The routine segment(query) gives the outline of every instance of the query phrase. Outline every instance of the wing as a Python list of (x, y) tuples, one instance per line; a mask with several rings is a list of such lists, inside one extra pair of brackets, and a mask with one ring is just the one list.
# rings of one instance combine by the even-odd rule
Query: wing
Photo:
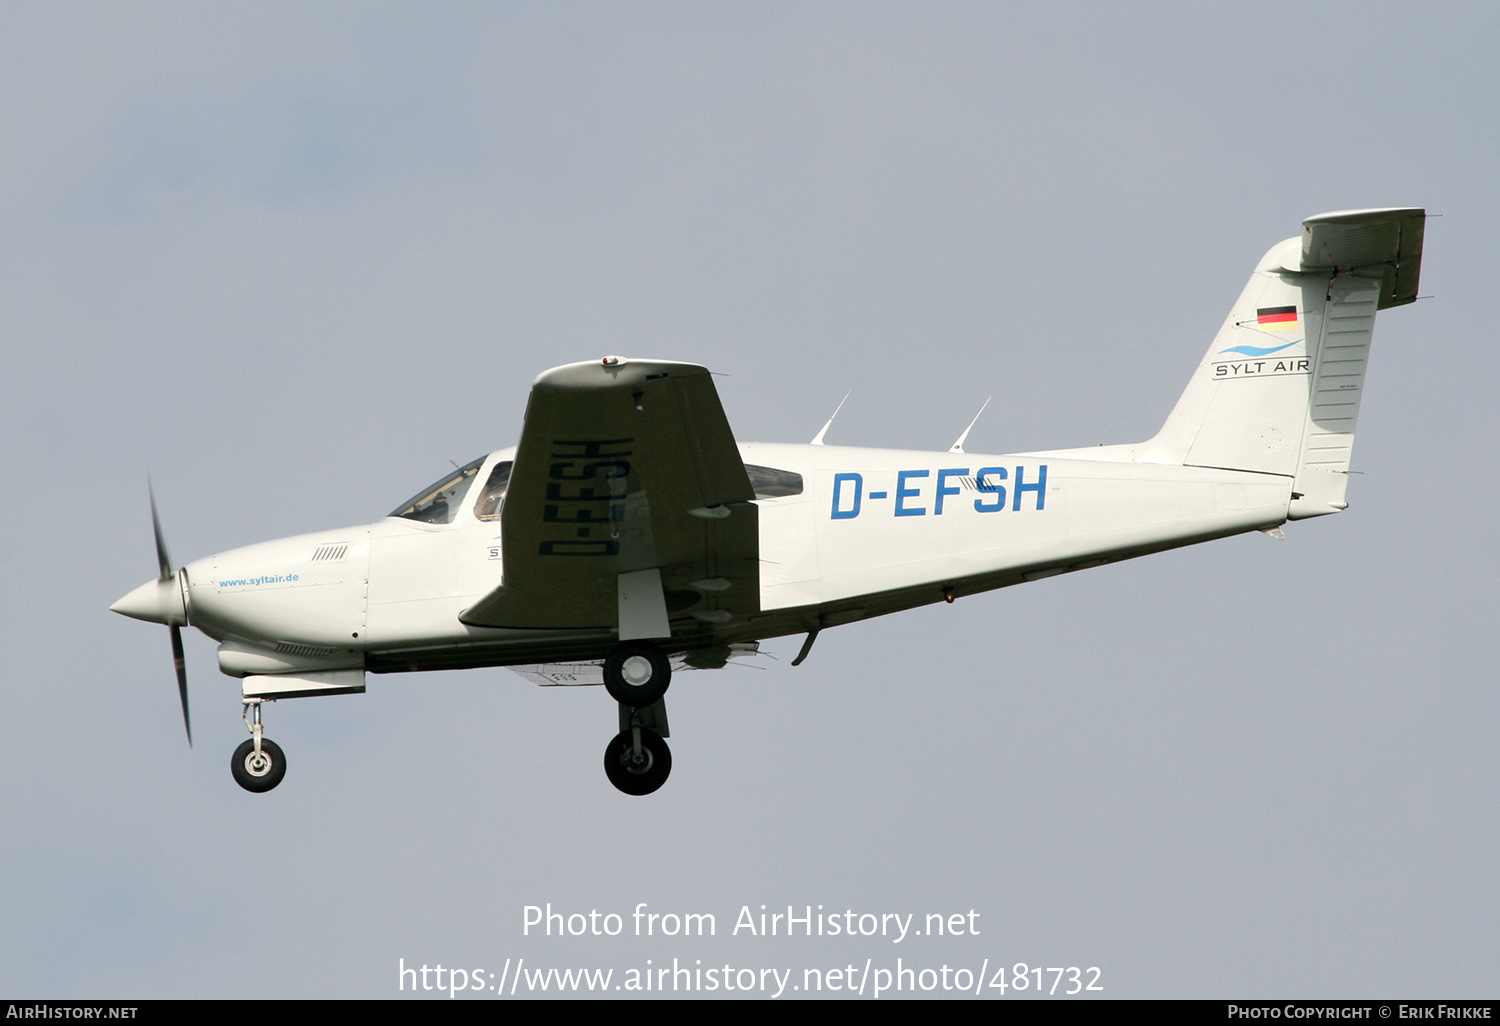
[(503, 579), (500, 586), (459, 616), (469, 625), (520, 628), (612, 628), (623, 638), (669, 637), (672, 616), (694, 616), (696, 624), (720, 622), (759, 611), (758, 522), (753, 490), (708, 370), (695, 364), (621, 359), (614, 362), (575, 363), (545, 372), (534, 382), (501, 516)]

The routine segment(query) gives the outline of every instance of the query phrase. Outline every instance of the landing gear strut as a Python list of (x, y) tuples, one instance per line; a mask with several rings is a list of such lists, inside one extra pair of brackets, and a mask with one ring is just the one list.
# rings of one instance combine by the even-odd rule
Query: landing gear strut
[(637, 796), (649, 794), (659, 789), (666, 781), (671, 769), (671, 753), (664, 739), (670, 735), (665, 700), (659, 698), (651, 705), (632, 705), (622, 701), (618, 705), (618, 734), (609, 742), (604, 757), (606, 775), (613, 786), (626, 794)]
[(231, 759), (231, 768), (235, 781), (246, 790), (258, 793), (269, 791), (280, 783), (286, 772), (285, 756), (279, 746), (262, 735), (260, 698), (244, 698), (245, 722), (253, 737), (238, 746)]

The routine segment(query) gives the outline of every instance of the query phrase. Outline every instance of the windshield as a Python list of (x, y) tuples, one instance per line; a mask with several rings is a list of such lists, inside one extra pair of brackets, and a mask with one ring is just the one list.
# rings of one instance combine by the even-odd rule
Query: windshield
[(435, 484), (423, 490), (389, 515), (433, 524), (447, 524), (451, 522), (486, 457), (481, 457), (451, 473)]

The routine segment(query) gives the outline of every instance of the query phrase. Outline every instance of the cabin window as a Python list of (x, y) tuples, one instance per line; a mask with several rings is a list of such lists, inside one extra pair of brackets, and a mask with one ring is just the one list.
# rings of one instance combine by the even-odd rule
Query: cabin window
[(487, 481), (476, 503), (474, 511), (476, 518), (482, 521), (494, 521), (500, 518), (504, 497), (506, 493), (513, 462), (509, 460), (496, 462), (492, 469)]
[(800, 474), (790, 471), (755, 465), (746, 464), (745, 467), (757, 499), (764, 499), (796, 495), (801, 494), (803, 490), (803, 479)]
[(481, 457), (462, 467), (420, 492), (410, 500), (388, 515), (433, 524), (450, 524), (486, 457)]

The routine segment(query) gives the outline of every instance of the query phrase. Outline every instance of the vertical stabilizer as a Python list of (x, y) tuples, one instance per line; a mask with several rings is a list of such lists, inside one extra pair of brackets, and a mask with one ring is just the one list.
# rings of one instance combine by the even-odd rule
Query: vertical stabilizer
[(1274, 246), (1260, 262), (1159, 434), (1136, 451), (1140, 461), (1259, 472), (1293, 477), (1291, 520), (1341, 511), (1375, 312), (1416, 299), (1425, 212), (1415, 207), (1326, 213), (1304, 221), (1303, 235)]
[(1159, 434), (1146, 447), (1148, 461), (1261, 472), (1294, 476), (1297, 468), (1308, 402), (1308, 381), (1323, 316), (1327, 278), (1302, 275), (1299, 266), (1300, 239), (1290, 239), (1272, 248), (1261, 260)]

